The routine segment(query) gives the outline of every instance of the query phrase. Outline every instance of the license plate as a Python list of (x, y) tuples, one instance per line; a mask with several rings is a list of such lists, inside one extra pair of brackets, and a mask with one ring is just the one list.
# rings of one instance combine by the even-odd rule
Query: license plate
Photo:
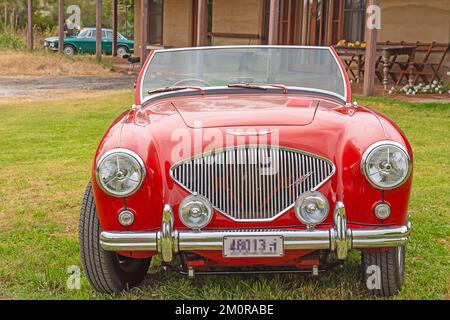
[(226, 236), (223, 240), (223, 256), (232, 258), (243, 257), (279, 257), (284, 255), (283, 238), (282, 236)]

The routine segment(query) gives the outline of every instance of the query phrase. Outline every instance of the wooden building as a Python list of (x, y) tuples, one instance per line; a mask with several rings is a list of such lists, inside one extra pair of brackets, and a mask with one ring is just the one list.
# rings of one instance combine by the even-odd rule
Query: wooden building
[[(335, 45), (341, 40), (352, 42), (366, 42), (367, 45), (363, 51), (364, 58), (362, 63), (356, 62), (358, 66), (357, 74), (364, 74), (364, 95), (372, 95), (375, 76), (380, 77), (380, 72), (375, 70), (380, 64), (380, 43), (384, 43), (414, 46), (414, 53), (410, 55), (407, 61), (399, 64), (400, 80), (409, 72), (409, 79), (412, 84), (412, 70), (416, 71), (414, 82), (420, 77), (424, 79), (439, 79), (449, 73), (450, 61), (449, 47), (450, 37), (450, 0), (134, 0), (135, 27), (134, 25), (135, 55), (141, 57), (142, 64), (152, 48), (158, 47), (165, 48), (199, 46), (243, 44), (247, 45), (268, 44), (325, 46)], [(97, 58), (101, 60), (101, 41), (100, 37), (102, 0), (97, 0)], [(366, 24), (367, 19), (374, 11), (368, 10), (375, 5), (381, 19), (379, 28), (368, 28)], [(118, 0), (111, 0), (114, 36), (113, 49), (117, 47), (117, 10)], [(28, 0), (29, 12), (28, 47), (33, 48), (32, 29), (32, 0)], [(60, 43), (63, 39), (64, 0), (58, 0), (60, 8), (59, 31)], [(384, 65), (384, 75), (383, 82), (386, 88), (387, 76), (392, 74), (388, 61), (389, 57), (384, 56), (381, 61)], [(433, 54), (438, 62), (431, 62)], [(355, 63), (351, 57), (350, 63)]]
[[(182, 47), (200, 45), (253, 44), (267, 44), (270, 25), (270, 2), (276, 2), (275, 11), (277, 25), (271, 26), (277, 29), (275, 43), (280, 44), (327, 45), (335, 44), (342, 39), (350, 41), (365, 41), (365, 32), (366, 0), (217, 0), (135, 0), (135, 33), (136, 49), (141, 46), (142, 23), (146, 25), (147, 46)], [(450, 42), (450, 4), (448, 0), (380, 0), (381, 16), (381, 28), (378, 32), (377, 41), (432, 42)], [(145, 9), (148, 14), (142, 14)]]

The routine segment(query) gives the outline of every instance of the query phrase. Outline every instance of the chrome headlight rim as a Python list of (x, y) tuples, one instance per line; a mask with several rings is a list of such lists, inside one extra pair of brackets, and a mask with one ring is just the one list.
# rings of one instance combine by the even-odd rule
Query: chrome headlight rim
[[(312, 190), (314, 191), (309, 191), (305, 192), (298, 197), (295, 203), (294, 208), (294, 212), (298, 220), (309, 227), (313, 227), (322, 223), (328, 217), (329, 213), (329, 208), (330, 208), (328, 200), (324, 194), (318, 191)], [(312, 221), (304, 217), (301, 212), (301, 207), (304, 201), (309, 198), (320, 198), (323, 202), (325, 212), (320, 220)]]
[[(412, 168), (412, 161), (410, 156), (406, 148), (401, 144), (397, 142), (388, 140), (383, 140), (372, 144), (367, 148), (363, 154), (361, 161), (360, 168), (367, 181), (374, 187), (378, 189), (385, 190), (392, 190), (397, 188), (404, 184), (409, 178), (411, 174)], [(378, 149), (382, 147), (387, 147), (385, 146), (390, 146), (398, 149), (404, 154), (407, 161), (408, 168), (407, 173), (403, 179), (396, 184), (392, 186), (384, 187), (386, 186), (380, 186), (373, 182), (369, 177), (367, 165), (367, 161), (371, 154)]]
[[(116, 148), (108, 151), (99, 158), (96, 164), (96, 178), (97, 184), (103, 192), (111, 196), (118, 198), (125, 198), (130, 196), (137, 192), (140, 188), (146, 176), (146, 171), (144, 163), (141, 157), (134, 152), (128, 149), (122, 148)], [(140, 171), (140, 180), (138, 184), (132, 191), (125, 193), (116, 193), (112, 192), (105, 187), (102, 182), (100, 178), (100, 167), (104, 160), (110, 156), (116, 154), (124, 154), (132, 158), (138, 164)]]
[[(195, 230), (199, 230), (207, 226), (212, 220), (214, 212), (214, 209), (212, 205), (209, 200), (205, 197), (200, 195), (190, 195), (186, 197), (181, 201), (181, 202), (178, 209), (178, 214), (181, 222), (188, 228)], [(183, 210), (190, 202), (194, 202), (195, 201), (200, 201), (207, 208), (208, 212), (208, 219), (204, 221), (202, 225), (198, 226), (193, 226), (189, 225), (189, 223), (185, 218), (183, 215)]]

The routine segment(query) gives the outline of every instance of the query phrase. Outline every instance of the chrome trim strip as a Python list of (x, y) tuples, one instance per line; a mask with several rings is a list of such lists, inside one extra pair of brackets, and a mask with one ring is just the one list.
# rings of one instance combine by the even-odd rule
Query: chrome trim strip
[(164, 207), (161, 231), (157, 232), (102, 232), (100, 236), (100, 244), (103, 249), (109, 251), (156, 251), (162, 254), (164, 262), (172, 262), (174, 254), (179, 252), (204, 251), (223, 251), (223, 237), (228, 236), (262, 236), (271, 235), (283, 237), (285, 250), (329, 250), (337, 254), (338, 259), (345, 259), (350, 249), (374, 248), (403, 246), (408, 243), (411, 229), (409, 216), (404, 226), (389, 228), (355, 229), (347, 228), (344, 206), (342, 202), (337, 202), (334, 211), (334, 226), (330, 229), (298, 230), (235, 230), (209, 231), (178, 231), (173, 229), (173, 213), (169, 204)]
[(109, 251), (158, 251), (157, 244), (158, 241), (157, 236), (158, 232), (107, 232), (103, 231), (100, 235), (100, 244), (103, 249)]
[[(307, 87), (302, 87), (286, 86), (287, 89), (290, 90), (289, 94), (296, 94), (296, 92), (291, 90), (303, 91), (307, 92), (311, 94), (317, 93), (318, 94), (322, 94), (329, 97), (333, 97), (339, 99), (340, 103), (344, 104), (346, 100), (342, 96), (332, 92), (320, 89), (311, 88)], [(150, 95), (146, 96), (141, 102), (141, 107), (148, 101), (157, 98), (164, 98), (164, 96), (169, 96), (173, 95), (177, 92), (190, 92), (194, 93), (199, 91), (195, 89), (185, 88), (187, 89), (182, 89), (175, 91), (157, 93)], [(209, 87), (201, 87), (206, 92), (210, 91), (227, 89), (228, 90), (236, 90), (236, 88), (230, 88), (227, 86), (213, 86)], [(275, 90), (277, 89), (270, 88), (268, 90)], [(336, 102), (335, 100), (329, 99), (330, 100)]]
[[(174, 171), (179, 167), (187, 163), (191, 164), (194, 168), (194, 176), (191, 175), (191, 179), (199, 177), (198, 167), (193, 165), (201, 159), (211, 156), (217, 157), (223, 154), (226, 161), (221, 163), (228, 164), (231, 157), (232, 164), (235, 164), (236, 159), (241, 162), (245, 156), (244, 149), (264, 151), (267, 150), (277, 150), (277, 160), (280, 156), (280, 153), (287, 152), (295, 153), (296, 160), (293, 154), (287, 155), (283, 159), (288, 160), (287, 168), (282, 167), (278, 170), (293, 172), (292, 166), (294, 161), (299, 164), (308, 172), (315, 171), (319, 171), (311, 175), (311, 179), (307, 178), (305, 182), (306, 188), (301, 184), (299, 191), (303, 192), (308, 191), (316, 191), (323, 185), (332, 178), (336, 171), (336, 167), (332, 161), (324, 157), (301, 150), (285, 147), (256, 144), (250, 144), (248, 145), (234, 146), (215, 149), (211, 151), (199, 154), (189, 158), (181, 160), (172, 165), (169, 172), (170, 177), (179, 185), (184, 189), (191, 194), (197, 193), (209, 199), (214, 209), (234, 221), (241, 222), (268, 222), (273, 221), (294, 207), (296, 198), (293, 190), (290, 195), (282, 194), (288, 199), (291, 204), (282, 209), (278, 210), (280, 199), (276, 198), (276, 200), (270, 202), (270, 210), (265, 212), (266, 216), (272, 212), (277, 211), (279, 212), (270, 218), (235, 218), (239, 210), (235, 201), (233, 205), (223, 197), (224, 204), (223, 209), (218, 208), (215, 201), (203, 193), (202, 187), (197, 192), (192, 189), (194, 185), (191, 180), (186, 185), (176, 177)], [(247, 190), (242, 190), (246, 185), (241, 185), (237, 182), (239, 175), (235, 165), (229, 168), (225, 165), (220, 168), (231, 171), (227, 175), (231, 179), (226, 181), (227, 187), (238, 191), (239, 194), (247, 192), (243, 200), (247, 202), (250, 201), (257, 201), (257, 199), (252, 197)], [(330, 173), (322, 179), (319, 178), (321, 164), (317, 160), (321, 160), (331, 167)], [(266, 194), (275, 188), (275, 179), (269, 179), (268, 186), (262, 182), (262, 193)], [(303, 167), (304, 159), (307, 166)], [(228, 151), (237, 151), (232, 154)], [(246, 198), (251, 196), (250, 200)], [(273, 152), (270, 156), (273, 157)]]

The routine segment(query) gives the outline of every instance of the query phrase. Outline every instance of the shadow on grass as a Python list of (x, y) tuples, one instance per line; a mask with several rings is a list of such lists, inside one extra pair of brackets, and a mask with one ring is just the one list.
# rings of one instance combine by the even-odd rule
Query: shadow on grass
[(252, 299), (317, 299), (321, 300), (338, 299), (365, 299), (369, 298), (360, 280), (360, 266), (357, 254), (353, 253), (351, 259), (345, 262), (343, 266), (333, 269), (316, 277), (308, 274), (272, 274), (256, 275), (252, 274), (246, 275), (205, 275), (199, 276), (194, 279), (190, 279), (173, 271), (164, 271), (160, 268), (152, 268), (141, 286), (121, 295), (121, 298), (132, 299), (195, 299), (206, 300), (213, 299), (220, 300), (237, 299), (241, 300)]

